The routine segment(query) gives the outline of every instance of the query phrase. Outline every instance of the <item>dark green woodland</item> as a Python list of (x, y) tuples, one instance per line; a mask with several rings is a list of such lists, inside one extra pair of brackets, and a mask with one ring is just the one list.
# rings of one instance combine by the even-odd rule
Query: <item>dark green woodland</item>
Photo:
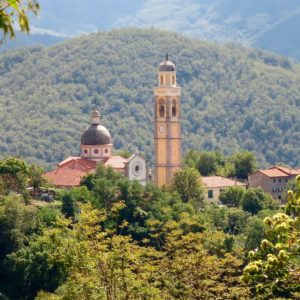
[(153, 88), (157, 83), (156, 79), (158, 66), (168, 50), (170, 59), (176, 64), (178, 81), (182, 89), (183, 150), (217, 150), (227, 155), (242, 149), (254, 152), (261, 167), (279, 162), (295, 166), (300, 165), (300, 66), (289, 59), (259, 50), (241, 48), (230, 45), (222, 46), (185, 37), (179, 34), (151, 29), (123, 29), (82, 36), (48, 48), (36, 47), (0, 53), (0, 157), (18, 156), (48, 168), (53, 166), (68, 155), (77, 155), (79, 151), (81, 133), (89, 123), (90, 109), (94, 103), (101, 109), (103, 125), (109, 129), (113, 137), (115, 149), (127, 149), (131, 151), (138, 147), (151, 160), (153, 156)]

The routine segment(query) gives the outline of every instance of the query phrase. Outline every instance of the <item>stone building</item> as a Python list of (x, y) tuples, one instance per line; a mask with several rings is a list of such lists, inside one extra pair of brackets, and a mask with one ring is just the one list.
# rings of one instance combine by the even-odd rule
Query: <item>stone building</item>
[(250, 174), (248, 178), (249, 183), (249, 187), (255, 187), (255, 188), (259, 187), (266, 192), (272, 195), (274, 199), (282, 200), (283, 196), (283, 191), (284, 191), (289, 180), (293, 180), (296, 176), (300, 174), (300, 169), (291, 169), (279, 166), (275, 166), (265, 170), (259, 170), (254, 173)]
[(223, 190), (224, 189), (230, 187), (238, 186), (246, 190), (247, 184), (239, 181), (227, 178), (220, 176), (210, 176), (204, 177), (204, 175), (201, 179), (204, 186), (205, 190), (204, 196), (206, 201), (212, 203), (219, 203), (219, 199), (220, 195)]

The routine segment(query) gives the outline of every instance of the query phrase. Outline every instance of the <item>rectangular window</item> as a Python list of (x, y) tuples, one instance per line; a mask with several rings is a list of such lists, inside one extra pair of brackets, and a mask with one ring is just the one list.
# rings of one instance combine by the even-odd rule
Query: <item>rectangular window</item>
[(288, 178), (287, 179), (286, 177), (285, 182), (288, 182)]
[(278, 179), (279, 183), (281, 182), (281, 178)]
[(208, 190), (208, 197), (209, 199), (213, 198), (213, 190)]
[(277, 182), (276, 181), (275, 177), (273, 180), (273, 183)]

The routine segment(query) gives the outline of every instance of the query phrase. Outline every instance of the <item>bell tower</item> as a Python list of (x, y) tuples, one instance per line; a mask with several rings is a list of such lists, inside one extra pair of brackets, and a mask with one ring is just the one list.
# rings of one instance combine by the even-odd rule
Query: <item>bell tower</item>
[(168, 53), (165, 60), (160, 64), (158, 74), (158, 87), (154, 88), (155, 108), (154, 133), (155, 155), (155, 184), (161, 187), (169, 184), (176, 170), (182, 166), (181, 161), (181, 132), (180, 109), (180, 87), (177, 86), (176, 79), (176, 71), (175, 66), (168, 58)]

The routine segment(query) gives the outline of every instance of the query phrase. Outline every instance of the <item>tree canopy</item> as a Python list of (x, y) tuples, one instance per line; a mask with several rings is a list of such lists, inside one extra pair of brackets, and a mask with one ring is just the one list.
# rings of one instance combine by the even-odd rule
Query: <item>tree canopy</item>
[[(243, 199), (234, 203), (235, 207), (220, 206), (203, 202), (203, 188), (197, 171), (193, 168), (183, 168), (177, 172), (172, 185), (161, 189), (150, 184), (143, 186), (136, 182), (131, 182), (119, 173), (100, 165), (96, 171), (83, 178), (80, 187), (62, 191), (56, 190), (56, 204), (26, 198), (20, 193), (6, 195), (5, 190), (0, 190), (0, 294), (12, 299), (102, 299), (164, 299), (168, 300), (183, 299), (199, 300), (214, 299), (251, 299), (262, 291), (262, 295), (287, 295), (292, 299), (297, 296), (296, 272), (288, 272), (300, 267), (297, 259), (299, 230), (297, 220), (299, 213), (298, 196), (289, 191), (289, 201), (286, 208), (286, 215), (278, 212), (278, 207), (259, 190), (250, 190), (251, 199), (258, 199), (259, 211), (249, 213), (241, 208), (246, 193), (228, 193)], [(29, 179), (25, 183), (25, 188), (39, 177), (39, 167), (30, 166)], [(26, 163), (18, 159), (8, 158), (7, 164), (16, 163), (28, 169)], [(275, 266), (268, 257), (279, 259), (278, 269), (267, 269)], [(250, 262), (246, 256), (248, 250), (255, 251), (250, 256)], [(260, 270), (255, 267), (253, 272), (253, 264), (267, 267)], [(282, 285), (274, 287), (273, 280), (278, 280)]]

